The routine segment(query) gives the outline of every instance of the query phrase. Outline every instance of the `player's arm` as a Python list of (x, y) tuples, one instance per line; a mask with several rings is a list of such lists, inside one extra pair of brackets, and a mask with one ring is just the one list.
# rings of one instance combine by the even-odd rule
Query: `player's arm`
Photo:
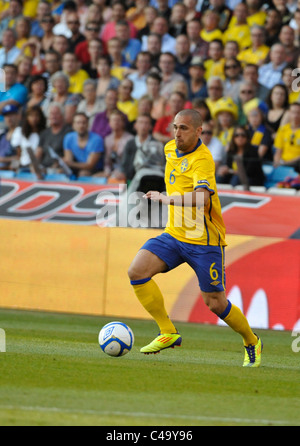
[[(206, 205), (209, 201), (211, 193), (210, 191), (204, 188), (199, 188), (191, 192), (186, 193), (183, 195), (173, 195), (167, 196), (159, 192), (155, 191), (148, 191), (144, 196), (145, 199), (149, 199), (153, 201), (159, 202), (166, 205), (178, 206), (197, 207), (203, 204)], [(199, 194), (204, 194), (203, 202)]]

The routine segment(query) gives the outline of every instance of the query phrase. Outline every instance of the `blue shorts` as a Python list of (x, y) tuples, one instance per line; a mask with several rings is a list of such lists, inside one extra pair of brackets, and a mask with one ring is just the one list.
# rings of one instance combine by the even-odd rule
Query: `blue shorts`
[(188, 263), (195, 272), (198, 278), (199, 284), (201, 291), (206, 292), (225, 291), (225, 248), (221, 246), (211, 246), (191, 244), (179, 241), (167, 233), (164, 233), (157, 237), (149, 239), (141, 248), (149, 251), (153, 253), (166, 263), (169, 271), (184, 263)]

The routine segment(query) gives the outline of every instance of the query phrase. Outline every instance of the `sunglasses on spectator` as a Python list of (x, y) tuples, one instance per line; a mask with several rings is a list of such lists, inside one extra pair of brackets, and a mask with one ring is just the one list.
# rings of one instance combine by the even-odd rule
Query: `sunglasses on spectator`
[(251, 90), (243, 90), (239, 93), (244, 94), (251, 94), (254, 92)]
[(225, 69), (235, 69), (240, 67), (237, 65), (225, 65)]
[(211, 131), (202, 131), (202, 135), (211, 135), (214, 133)]
[(95, 32), (99, 32), (99, 29), (97, 28), (87, 27), (86, 30), (88, 31)]
[(42, 19), (42, 23), (54, 23), (54, 20), (52, 19)]
[(247, 138), (247, 135), (244, 133), (236, 133), (234, 136), (234, 138), (239, 137)]

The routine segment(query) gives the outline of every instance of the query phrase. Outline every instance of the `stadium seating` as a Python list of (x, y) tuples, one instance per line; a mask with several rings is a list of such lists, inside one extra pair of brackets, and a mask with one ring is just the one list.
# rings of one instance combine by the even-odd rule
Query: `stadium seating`
[(275, 168), (271, 165), (263, 165), (263, 169), (266, 179), (264, 185), (267, 189), (271, 187), (276, 186), (279, 182), (283, 181), (288, 177), (295, 177), (298, 175), (296, 171), (291, 167), (284, 166), (280, 166)]

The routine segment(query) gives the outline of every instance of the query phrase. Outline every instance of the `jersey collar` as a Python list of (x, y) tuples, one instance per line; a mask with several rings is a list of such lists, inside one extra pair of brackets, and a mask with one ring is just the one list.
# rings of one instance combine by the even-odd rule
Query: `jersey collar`
[(189, 151), (191, 152), (184, 153), (180, 153), (176, 147), (175, 151), (177, 156), (177, 158), (181, 158), (182, 157), (190, 154), (197, 150), (202, 144), (202, 139), (201, 141), (200, 137), (196, 145), (193, 150)]

